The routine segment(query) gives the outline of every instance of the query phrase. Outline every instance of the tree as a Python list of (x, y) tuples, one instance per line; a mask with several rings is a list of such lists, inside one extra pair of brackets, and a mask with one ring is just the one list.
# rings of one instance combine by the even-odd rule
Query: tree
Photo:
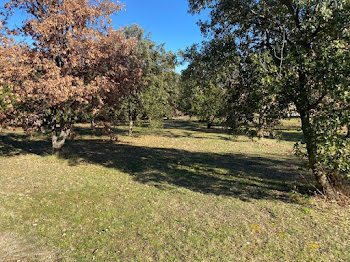
[(128, 38), (133, 38), (137, 39), (138, 45), (136, 54), (138, 58), (142, 63), (143, 76), (138, 86), (125, 98), (118, 113), (120, 118), (126, 118), (129, 122), (129, 135), (132, 135), (134, 122), (139, 118), (149, 119), (151, 126), (158, 126), (162, 125), (164, 117), (171, 117), (174, 113), (177, 107), (179, 84), (179, 75), (175, 72), (176, 60), (176, 55), (165, 50), (164, 45), (158, 45), (150, 39), (150, 35), (145, 35), (144, 31), (139, 25), (134, 25), (123, 29)]
[[(83, 110), (90, 110), (93, 115), (100, 115), (107, 117), (106, 106), (116, 106), (119, 99), (138, 83), (142, 72), (135, 53), (137, 42), (133, 39), (127, 39), (122, 31), (114, 31), (110, 24), (110, 16), (120, 10), (121, 6), (113, 3), (109, 0), (97, 0), (93, 1), (83, 0), (10, 0), (4, 6), (3, 17), (0, 21), (3, 26), (0, 38), (0, 94), (7, 90), (7, 95), (1, 99), (9, 104), (3, 112), (2, 125), (10, 124), (22, 127), (26, 130), (49, 130), (52, 135), (52, 143), (53, 149), (60, 149), (63, 145), (70, 132), (75, 116)], [(25, 12), (27, 16), (19, 28), (10, 28), (7, 24), (8, 18), (20, 11)], [(24, 38), (23, 42), (15, 41), (19, 35)]]
[(183, 82), (183, 95), (182, 102), (183, 110), (190, 114), (199, 116), (201, 120), (206, 121), (209, 129), (215, 119), (220, 119), (225, 121), (227, 126), (231, 128), (233, 132), (243, 132), (252, 136), (257, 135), (262, 139), (267, 132), (267, 128), (271, 130), (278, 122), (276, 118), (286, 111), (281, 107), (286, 105), (276, 103), (274, 95), (268, 95), (273, 79), (267, 79), (265, 72), (255, 64), (253, 57), (245, 57), (231, 48), (235, 45), (235, 39), (229, 36), (222, 39), (215, 38), (208, 42), (202, 42), (200, 49), (196, 44), (187, 49), (183, 55), (184, 59), (189, 62), (188, 68), (184, 70), (182, 76)]
[[(334, 188), (341, 175), (346, 176), (349, 160), (348, 153), (342, 154), (348, 150), (348, 140), (339, 135), (339, 130), (349, 123), (348, 113), (349, 97), (349, 62), (349, 38), (350, 2), (345, 0), (321, 1), (277, 0), (256, 1), (248, 0), (238, 1), (226, 0), (189, 0), (191, 13), (195, 13), (205, 9), (210, 9), (210, 21), (200, 23), (202, 31), (207, 36), (211, 35), (215, 38), (224, 40), (233, 38), (234, 42), (230, 41), (223, 52), (221, 57), (226, 57), (230, 53), (235, 53), (240, 58), (237, 67), (250, 74), (245, 77), (257, 77), (260, 83), (264, 83), (267, 93), (262, 97), (271, 96), (275, 104), (283, 105), (294, 104), (301, 118), (303, 135), (305, 139), (309, 166), (319, 184), (327, 194), (334, 195)], [(250, 68), (261, 67), (260, 75)], [(247, 85), (247, 90), (257, 90), (252, 85)], [(329, 160), (336, 156), (337, 161)]]
[(200, 120), (205, 121), (209, 130), (216, 119), (217, 120), (223, 116), (223, 109), (226, 104), (226, 87), (230, 79), (225, 75), (226, 69), (223, 65), (215, 66), (210, 62), (214, 59), (210, 59), (216, 56), (215, 50), (211, 44), (203, 43), (203, 45), (200, 49), (196, 44), (186, 50), (182, 55), (185, 61), (189, 62), (188, 66), (182, 73), (182, 97), (181, 102), (183, 111), (189, 114), (198, 116)]

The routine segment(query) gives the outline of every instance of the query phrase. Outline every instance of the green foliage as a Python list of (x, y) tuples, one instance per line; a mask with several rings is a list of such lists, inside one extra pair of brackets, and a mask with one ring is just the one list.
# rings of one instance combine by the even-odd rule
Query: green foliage
[(260, 55), (254, 54), (244, 57), (237, 54), (237, 58), (235, 80), (231, 84), (228, 92), (229, 96), (225, 111), (227, 115), (227, 125), (235, 130), (239, 130), (252, 136), (256, 136), (263, 137), (272, 132), (273, 128), (278, 124), (278, 120), (285, 116), (288, 112), (290, 105), (283, 96), (279, 95), (277, 91), (280, 84), (280, 80), (272, 75), (276, 73), (276, 69), (271, 62), (271, 58), (266, 52)]
[[(208, 36), (212, 36), (213, 40), (210, 46), (220, 52), (223, 62), (230, 63), (235, 67), (234, 81), (229, 104), (232, 119), (229, 119), (232, 126), (250, 126), (255, 115), (263, 116), (263, 123), (268, 125), (283, 116), (291, 106), (296, 108), (302, 121), (302, 128), (308, 156), (309, 166), (313, 171), (316, 179), (325, 191), (329, 192), (334, 176), (344, 175), (348, 174), (349, 161), (348, 150), (348, 140), (341, 134), (341, 130), (349, 124), (349, 100), (347, 96), (350, 84), (349, 48), (350, 36), (350, 2), (346, 0), (323, 1), (261, 1), (245, 0), (241, 1), (223, 0), (189, 0), (191, 12), (197, 13), (204, 9), (210, 9), (210, 20), (200, 23), (203, 33)], [(223, 42), (220, 48), (214, 44), (219, 40)], [(210, 60), (216, 60), (213, 55)]]
[(278, 123), (278, 119), (286, 115), (290, 107), (290, 103), (276, 92), (280, 82), (278, 78), (268, 73), (277, 74), (277, 68), (271, 62), (271, 58), (268, 53), (243, 55), (237, 52), (234, 38), (228, 36), (222, 39), (217, 37), (208, 42), (203, 42), (200, 49), (195, 45), (187, 49), (183, 56), (190, 63), (188, 68), (183, 73), (182, 110), (188, 114), (198, 116), (200, 119), (211, 123), (215, 118), (225, 120), (226, 124), (234, 130), (246, 133), (252, 135), (264, 136), (264, 129), (272, 130), (274, 126)]
[(350, 100), (349, 91), (349, 86), (344, 87), (340, 86), (324, 103), (320, 111), (315, 111), (314, 120), (314, 125), (316, 126), (318, 142), (318, 152), (319, 162), (322, 163), (321, 167), (331, 173), (345, 177), (350, 177), (350, 138), (344, 134), (344, 127), (346, 127), (348, 133), (350, 124), (349, 113)]
[(163, 125), (163, 120), (166, 116), (168, 118), (173, 116), (177, 107), (179, 91), (179, 75), (174, 71), (177, 62), (175, 53), (165, 51), (164, 45), (158, 45), (150, 39), (150, 35), (145, 35), (143, 29), (137, 25), (133, 25), (124, 29), (126, 35), (130, 38), (137, 38), (138, 42), (138, 47), (137, 56), (143, 63), (143, 76), (141, 85), (126, 96), (117, 114), (119, 119), (134, 121), (138, 119), (148, 119), (152, 127), (158, 127)]
[(206, 83), (194, 83), (190, 81), (183, 81), (181, 98), (181, 107), (182, 111), (191, 116), (198, 116), (200, 120), (207, 122), (208, 125), (211, 125), (216, 119), (220, 118), (225, 99), (225, 90), (219, 88), (210, 81)]
[(2, 111), (6, 110), (9, 105), (11, 104), (9, 100), (10, 93), (10, 89), (5, 85), (0, 89), (0, 111)]
[(183, 112), (191, 116), (195, 115), (201, 120), (206, 122), (209, 128), (216, 120), (222, 119), (223, 115), (224, 115), (223, 110), (226, 104), (227, 96), (227, 87), (230, 80), (226, 73), (229, 68), (222, 65), (219, 67), (215, 67), (210, 61), (214, 56), (215, 58), (217, 51), (208, 44), (204, 43), (200, 50), (197, 45), (194, 45), (182, 54), (185, 61), (189, 62), (189, 65), (187, 69), (183, 71), (182, 75), (181, 108)]

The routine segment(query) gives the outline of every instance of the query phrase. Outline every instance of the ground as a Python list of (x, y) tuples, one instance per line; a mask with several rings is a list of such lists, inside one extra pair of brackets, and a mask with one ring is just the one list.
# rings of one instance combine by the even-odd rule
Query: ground
[(166, 122), (165, 129), (136, 128), (135, 137), (126, 136), (126, 127), (119, 128), (119, 143), (110, 142), (107, 137), (93, 135), (87, 125), (79, 125), (77, 130), (80, 135), (73, 141), (69, 141), (61, 154), (51, 156), (50, 141), (44, 136), (28, 136), (19, 130), (1, 130), (0, 135), (0, 251), (0, 261), (350, 261), (350, 208), (329, 203), (314, 195), (315, 189), (311, 177), (303, 168), (303, 163), (293, 155), (293, 145), (301, 136), (296, 120), (288, 120), (279, 128), (280, 134), (279, 139), (252, 140), (246, 137), (226, 134), (222, 128), (207, 130), (200, 123), (180, 120)]

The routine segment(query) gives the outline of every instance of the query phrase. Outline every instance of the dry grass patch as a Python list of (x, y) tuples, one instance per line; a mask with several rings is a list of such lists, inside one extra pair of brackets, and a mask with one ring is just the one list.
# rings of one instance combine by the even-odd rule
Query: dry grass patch
[(2, 232), (0, 235), (0, 261), (5, 262), (32, 261), (53, 262), (60, 261), (58, 254), (51, 251), (46, 250), (39, 246), (34, 243), (29, 243), (27, 240), (15, 233), (7, 232)]

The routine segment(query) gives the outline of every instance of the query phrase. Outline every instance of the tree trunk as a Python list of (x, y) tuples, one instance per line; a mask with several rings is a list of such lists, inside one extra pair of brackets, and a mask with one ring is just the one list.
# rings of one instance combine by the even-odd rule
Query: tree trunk
[(257, 127), (257, 129), (258, 129), (256, 133), (256, 134), (258, 138), (260, 141), (264, 140), (265, 133), (264, 133), (265, 131), (263, 126)]
[(265, 130), (264, 129), (265, 125), (265, 121), (262, 116), (262, 114), (259, 114), (258, 120), (257, 135), (259, 139), (259, 140), (263, 140), (264, 138), (264, 134)]
[(129, 128), (128, 135), (131, 136), (133, 135), (133, 126), (134, 126), (132, 107), (130, 99), (129, 98), (128, 108), (128, 112)]
[(129, 122), (129, 128), (128, 135), (131, 136), (132, 136), (133, 132), (133, 127), (134, 123), (132, 119), (130, 119)]
[(210, 122), (207, 122), (207, 129), (211, 129), (212, 127), (212, 122), (208, 121)]
[(211, 129), (213, 125), (213, 123), (215, 119), (215, 117), (208, 116), (210, 117), (207, 119), (207, 129)]
[(68, 129), (61, 130), (57, 130), (55, 129), (52, 133), (52, 147), (53, 153), (54, 153), (62, 148), (65, 143), (65, 142), (68, 137), (70, 133), (70, 128), (66, 128)]
[[(64, 120), (64, 112), (62, 111), (58, 111), (60, 115), (60, 122), (58, 126), (57, 123), (57, 109), (55, 108), (54, 107), (53, 112), (51, 118), (51, 123), (52, 143), (52, 153), (54, 153), (62, 148), (65, 143), (66, 139), (69, 137), (71, 130), (71, 117), (69, 114), (68, 118), (68, 122)], [(70, 115), (70, 110), (69, 113)]]
[(316, 135), (311, 123), (310, 118), (310, 112), (300, 111), (300, 116), (302, 123), (302, 129), (307, 149), (308, 157), (309, 167), (312, 171), (318, 184), (322, 187), (324, 193), (330, 196), (334, 196), (334, 189), (330, 182), (330, 180), (326, 172), (323, 172), (318, 168), (317, 153)]
[(347, 133), (346, 138), (350, 138), (350, 124), (348, 125), (347, 126)]

